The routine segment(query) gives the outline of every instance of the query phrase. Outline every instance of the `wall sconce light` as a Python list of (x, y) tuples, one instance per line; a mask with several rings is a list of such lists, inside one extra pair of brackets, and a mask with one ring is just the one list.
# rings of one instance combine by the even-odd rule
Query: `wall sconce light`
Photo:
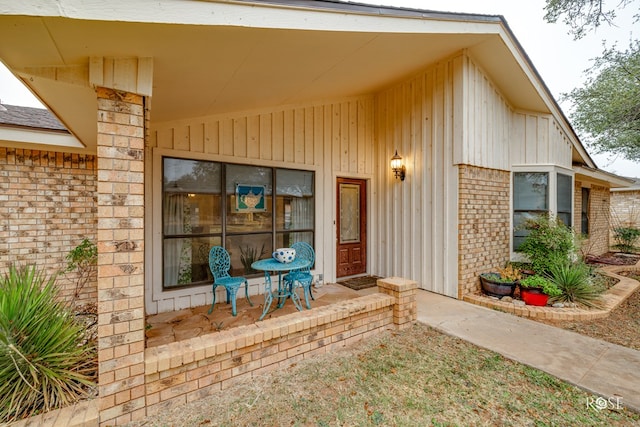
[(391, 168), (394, 174), (395, 178), (400, 178), (401, 181), (404, 181), (406, 174), (406, 169), (402, 162), (402, 157), (398, 155), (397, 150), (396, 150), (394, 155), (391, 159)]

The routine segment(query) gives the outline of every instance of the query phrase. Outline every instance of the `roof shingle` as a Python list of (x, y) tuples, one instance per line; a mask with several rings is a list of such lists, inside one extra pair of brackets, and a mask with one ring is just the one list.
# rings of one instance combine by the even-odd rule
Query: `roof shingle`
[(36, 129), (43, 129), (61, 131), (68, 131), (65, 127), (49, 110), (37, 108), (2, 104), (4, 108), (0, 108), (0, 126), (5, 125), (11, 126), (26, 127)]

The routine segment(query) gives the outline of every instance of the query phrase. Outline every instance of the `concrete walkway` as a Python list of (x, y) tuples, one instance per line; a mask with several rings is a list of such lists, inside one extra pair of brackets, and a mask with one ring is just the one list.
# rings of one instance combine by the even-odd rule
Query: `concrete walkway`
[(457, 337), (483, 348), (497, 352), (508, 358), (541, 370), (606, 399), (620, 397), (620, 403), (625, 407), (640, 413), (640, 351), (631, 349), (530, 320), (422, 290), (417, 291), (418, 320), (446, 334)]

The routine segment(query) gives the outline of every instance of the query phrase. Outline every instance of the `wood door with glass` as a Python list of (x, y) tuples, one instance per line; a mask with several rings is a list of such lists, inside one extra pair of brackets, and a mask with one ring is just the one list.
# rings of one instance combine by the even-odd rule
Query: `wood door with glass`
[(347, 178), (337, 178), (337, 273), (337, 277), (342, 277), (366, 273), (366, 220), (367, 216), (366, 207), (366, 180)]

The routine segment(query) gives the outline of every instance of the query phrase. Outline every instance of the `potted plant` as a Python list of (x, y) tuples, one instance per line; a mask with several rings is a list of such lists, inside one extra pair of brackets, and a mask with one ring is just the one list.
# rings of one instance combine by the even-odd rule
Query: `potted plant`
[(513, 294), (519, 281), (522, 277), (520, 270), (509, 264), (504, 268), (498, 269), (498, 272), (480, 273), (480, 278), (482, 290), (485, 294), (496, 297), (513, 296)]
[(562, 291), (551, 281), (539, 275), (532, 275), (520, 280), (520, 295), (522, 299), (526, 304), (536, 306), (546, 306), (548, 302), (549, 297), (556, 297), (562, 294)]

